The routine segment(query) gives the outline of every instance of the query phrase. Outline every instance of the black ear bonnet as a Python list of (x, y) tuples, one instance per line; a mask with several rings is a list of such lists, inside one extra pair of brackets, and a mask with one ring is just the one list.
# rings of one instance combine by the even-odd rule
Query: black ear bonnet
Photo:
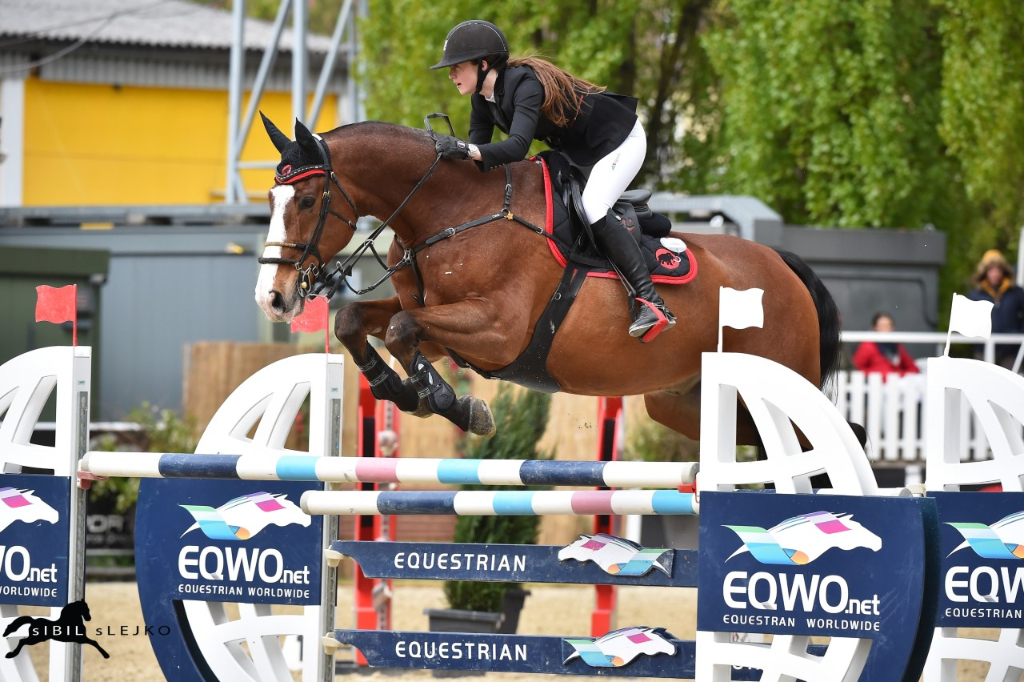
[(275, 169), (275, 179), (278, 184), (291, 184), (315, 175), (322, 175), (326, 174), (325, 161), (318, 139), (299, 121), (295, 121), (296, 140), (292, 141), (285, 135), (260, 111), (265, 128), (275, 146), (281, 154), (281, 161)]

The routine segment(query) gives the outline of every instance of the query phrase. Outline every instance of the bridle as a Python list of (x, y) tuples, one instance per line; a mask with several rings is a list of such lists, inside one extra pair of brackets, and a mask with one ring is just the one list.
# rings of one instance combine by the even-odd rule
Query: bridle
[[(299, 283), (300, 296), (304, 298), (310, 294), (315, 284), (323, 279), (324, 261), (319, 251), (319, 242), (322, 237), (328, 215), (332, 215), (347, 224), (355, 233), (360, 215), (350, 195), (342, 186), (333, 170), (328, 146), (319, 136), (315, 136), (321, 155), (321, 164), (301, 167), (297, 169), (293, 169), (282, 175), (275, 175), (275, 185), (291, 184), (316, 175), (324, 175), (321, 207), (316, 225), (308, 241), (304, 242), (266, 242), (265, 246), (274, 246), (301, 250), (302, 254), (297, 258), (274, 258), (260, 257), (257, 262), (262, 265), (293, 265), (300, 274)], [(345, 217), (331, 208), (331, 183), (337, 187), (348, 203), (355, 216), (354, 220)], [(316, 260), (304, 268), (304, 264), (311, 256)]]
[[(308, 242), (266, 242), (265, 246), (285, 247), (303, 251), (299, 258), (257, 258), (260, 265), (294, 265), (299, 274), (298, 290), (301, 298), (312, 298), (320, 296), (330, 299), (343, 282), (355, 295), (361, 295), (373, 290), (393, 275), (396, 271), (410, 264), (406, 258), (390, 268), (374, 246), (375, 240), (390, 224), (433, 173), (441, 159), (440, 152), (425, 174), (389, 218), (381, 223), (364, 242), (329, 274), (326, 272), (325, 263), (319, 251), (319, 242), (322, 237), (328, 215), (333, 215), (345, 223), (356, 233), (360, 215), (351, 197), (341, 184), (333, 170), (329, 148), (321, 137), (315, 135), (321, 155), (321, 164), (306, 166), (275, 176), (275, 185), (291, 184), (315, 175), (325, 175), (320, 212), (316, 225)], [(347, 280), (355, 264), (367, 250), (371, 252), (378, 262), (385, 270), (384, 276), (374, 284), (364, 289), (354, 289)], [(337, 187), (353, 211), (354, 220), (346, 218), (331, 208), (331, 183)], [(311, 255), (316, 261), (303, 269), (303, 265)]]

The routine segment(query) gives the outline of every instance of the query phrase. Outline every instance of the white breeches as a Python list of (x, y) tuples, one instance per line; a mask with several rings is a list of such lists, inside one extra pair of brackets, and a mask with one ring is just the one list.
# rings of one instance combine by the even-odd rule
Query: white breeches
[(645, 159), (647, 148), (646, 134), (638, 119), (631, 132), (618, 148), (595, 163), (590, 170), (589, 177), (582, 195), (582, 201), (587, 220), (591, 224), (605, 217), (607, 212), (629, 186), (639, 171)]

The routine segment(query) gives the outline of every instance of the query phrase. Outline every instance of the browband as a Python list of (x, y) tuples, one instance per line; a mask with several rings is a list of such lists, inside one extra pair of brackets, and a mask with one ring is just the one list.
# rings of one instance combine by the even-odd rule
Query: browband
[(327, 174), (323, 165), (318, 165), (304, 166), (293, 170), (290, 165), (287, 165), (281, 169), (284, 173), (275, 173), (275, 178), (276, 184), (291, 184), (315, 175), (322, 175)]

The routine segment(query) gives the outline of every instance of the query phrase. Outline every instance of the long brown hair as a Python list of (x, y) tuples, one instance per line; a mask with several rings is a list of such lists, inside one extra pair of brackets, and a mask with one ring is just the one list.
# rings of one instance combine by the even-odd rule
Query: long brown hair
[(574, 120), (581, 102), (579, 95), (603, 92), (606, 88), (576, 77), (548, 61), (534, 55), (508, 59), (508, 67), (527, 66), (533, 70), (545, 91), (545, 97), (540, 112), (558, 127), (565, 127)]

